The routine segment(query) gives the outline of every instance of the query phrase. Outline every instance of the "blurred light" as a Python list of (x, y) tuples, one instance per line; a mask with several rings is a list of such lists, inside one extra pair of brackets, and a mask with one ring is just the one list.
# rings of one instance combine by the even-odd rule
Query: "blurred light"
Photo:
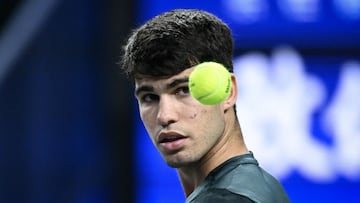
[(261, 0), (225, 0), (227, 1), (222, 1), (229, 17), (236, 22), (241, 23), (252, 23), (260, 20), (266, 17), (268, 10), (268, 8), (267, 1)]
[(350, 19), (355, 19), (359, 20), (360, 18), (360, 0), (334, 0), (334, 7), (341, 17), (344, 17)]
[(333, 168), (343, 175), (352, 180), (360, 179), (360, 62), (350, 61), (343, 64), (343, 65), (337, 92), (331, 102), (324, 116), (324, 129), (331, 133), (334, 137), (335, 143), (333, 155), (334, 155)]
[(15, 62), (27, 45), (35, 35), (35, 34), (46, 20), (51, 13), (54, 9), (58, 2), (58, 0), (41, 0), (37, 1), (26, 1), (18, 6), (13, 15), (9, 20), (8, 24), (0, 34), (0, 85), (11, 67)]
[[(281, 47), (275, 50), (270, 58), (258, 53), (248, 54), (235, 59), (234, 64), (239, 86), (239, 96), (237, 104), (239, 119), (243, 129), (245, 138), (250, 148), (265, 168), (282, 180), (286, 179), (294, 170), (298, 171), (305, 177), (312, 181), (323, 182), (335, 181), (336, 176), (346, 175), (349, 180), (357, 180), (360, 175), (360, 127), (359, 123), (360, 117), (360, 66), (357, 62), (345, 63), (341, 77), (340, 85), (333, 99), (333, 103), (327, 107), (329, 111), (326, 118), (329, 128), (323, 130), (330, 129), (335, 141), (332, 146), (328, 146), (311, 133), (312, 115), (325, 101), (327, 92), (324, 85), (319, 78), (305, 72), (305, 68), (301, 57), (294, 49)], [(277, 161), (280, 156), (281, 162)]]
[(278, 0), (278, 4), (283, 13), (289, 18), (297, 21), (308, 22), (312, 22), (317, 20), (319, 16), (320, 8), (320, 4), (319, 0)]

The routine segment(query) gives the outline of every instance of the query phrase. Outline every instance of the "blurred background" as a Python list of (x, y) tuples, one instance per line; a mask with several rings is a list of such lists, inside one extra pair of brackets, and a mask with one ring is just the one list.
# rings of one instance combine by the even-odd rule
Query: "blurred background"
[(97, 203), (130, 202), (143, 203), (184, 202), (184, 196), (175, 170), (167, 167), (151, 143), (138, 116), (137, 105), (130, 85), (117, 66), (122, 46), (131, 30), (159, 13), (176, 8), (196, 8), (210, 11), (225, 21), (232, 29), (235, 42), (234, 65), (239, 84), (238, 114), (247, 144), (262, 165), (282, 182), (293, 203), (308, 202), (342, 202), (353, 203), (360, 201), (360, 0), (275, 0), (179, 1), (154, 0), (150, 2), (142, 0), (105, 1), (87, 0), (70, 1), (54, 0), (0, 0), (0, 203)]

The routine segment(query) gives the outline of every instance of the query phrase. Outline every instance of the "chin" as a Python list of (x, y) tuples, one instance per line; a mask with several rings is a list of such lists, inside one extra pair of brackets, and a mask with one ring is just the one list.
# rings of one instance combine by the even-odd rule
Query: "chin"
[(171, 160), (167, 159), (166, 162), (167, 165), (172, 168), (180, 168), (184, 166), (185, 165), (187, 164), (182, 161), (178, 160)]
[(179, 168), (183, 167), (183, 164), (179, 163), (169, 162), (167, 162), (167, 165), (172, 168)]
[(185, 167), (190, 165), (195, 162), (192, 160), (186, 159), (182, 157), (181, 158), (179, 157), (168, 157), (166, 160), (167, 165), (170, 167), (174, 168), (178, 168)]

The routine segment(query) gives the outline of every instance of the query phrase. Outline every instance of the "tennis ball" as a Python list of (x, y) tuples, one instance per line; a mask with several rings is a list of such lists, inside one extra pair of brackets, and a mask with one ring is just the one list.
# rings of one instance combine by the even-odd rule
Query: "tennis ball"
[(231, 75), (229, 72), (222, 64), (214, 62), (204, 62), (195, 66), (194, 70), (192, 72), (189, 77), (189, 90), (191, 95), (202, 104), (210, 105), (214, 105), (219, 103), (226, 99), (229, 95), (231, 88)]

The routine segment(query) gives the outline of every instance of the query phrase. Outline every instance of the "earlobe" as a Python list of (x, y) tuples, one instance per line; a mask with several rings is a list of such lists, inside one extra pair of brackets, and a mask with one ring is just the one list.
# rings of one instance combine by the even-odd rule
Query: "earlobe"
[(232, 72), (231, 77), (231, 82), (232, 84), (230, 93), (228, 97), (223, 103), (224, 107), (224, 111), (226, 111), (230, 108), (233, 108), (234, 104), (235, 105), (237, 98), (237, 94), (238, 94), (236, 78), (234, 74)]

